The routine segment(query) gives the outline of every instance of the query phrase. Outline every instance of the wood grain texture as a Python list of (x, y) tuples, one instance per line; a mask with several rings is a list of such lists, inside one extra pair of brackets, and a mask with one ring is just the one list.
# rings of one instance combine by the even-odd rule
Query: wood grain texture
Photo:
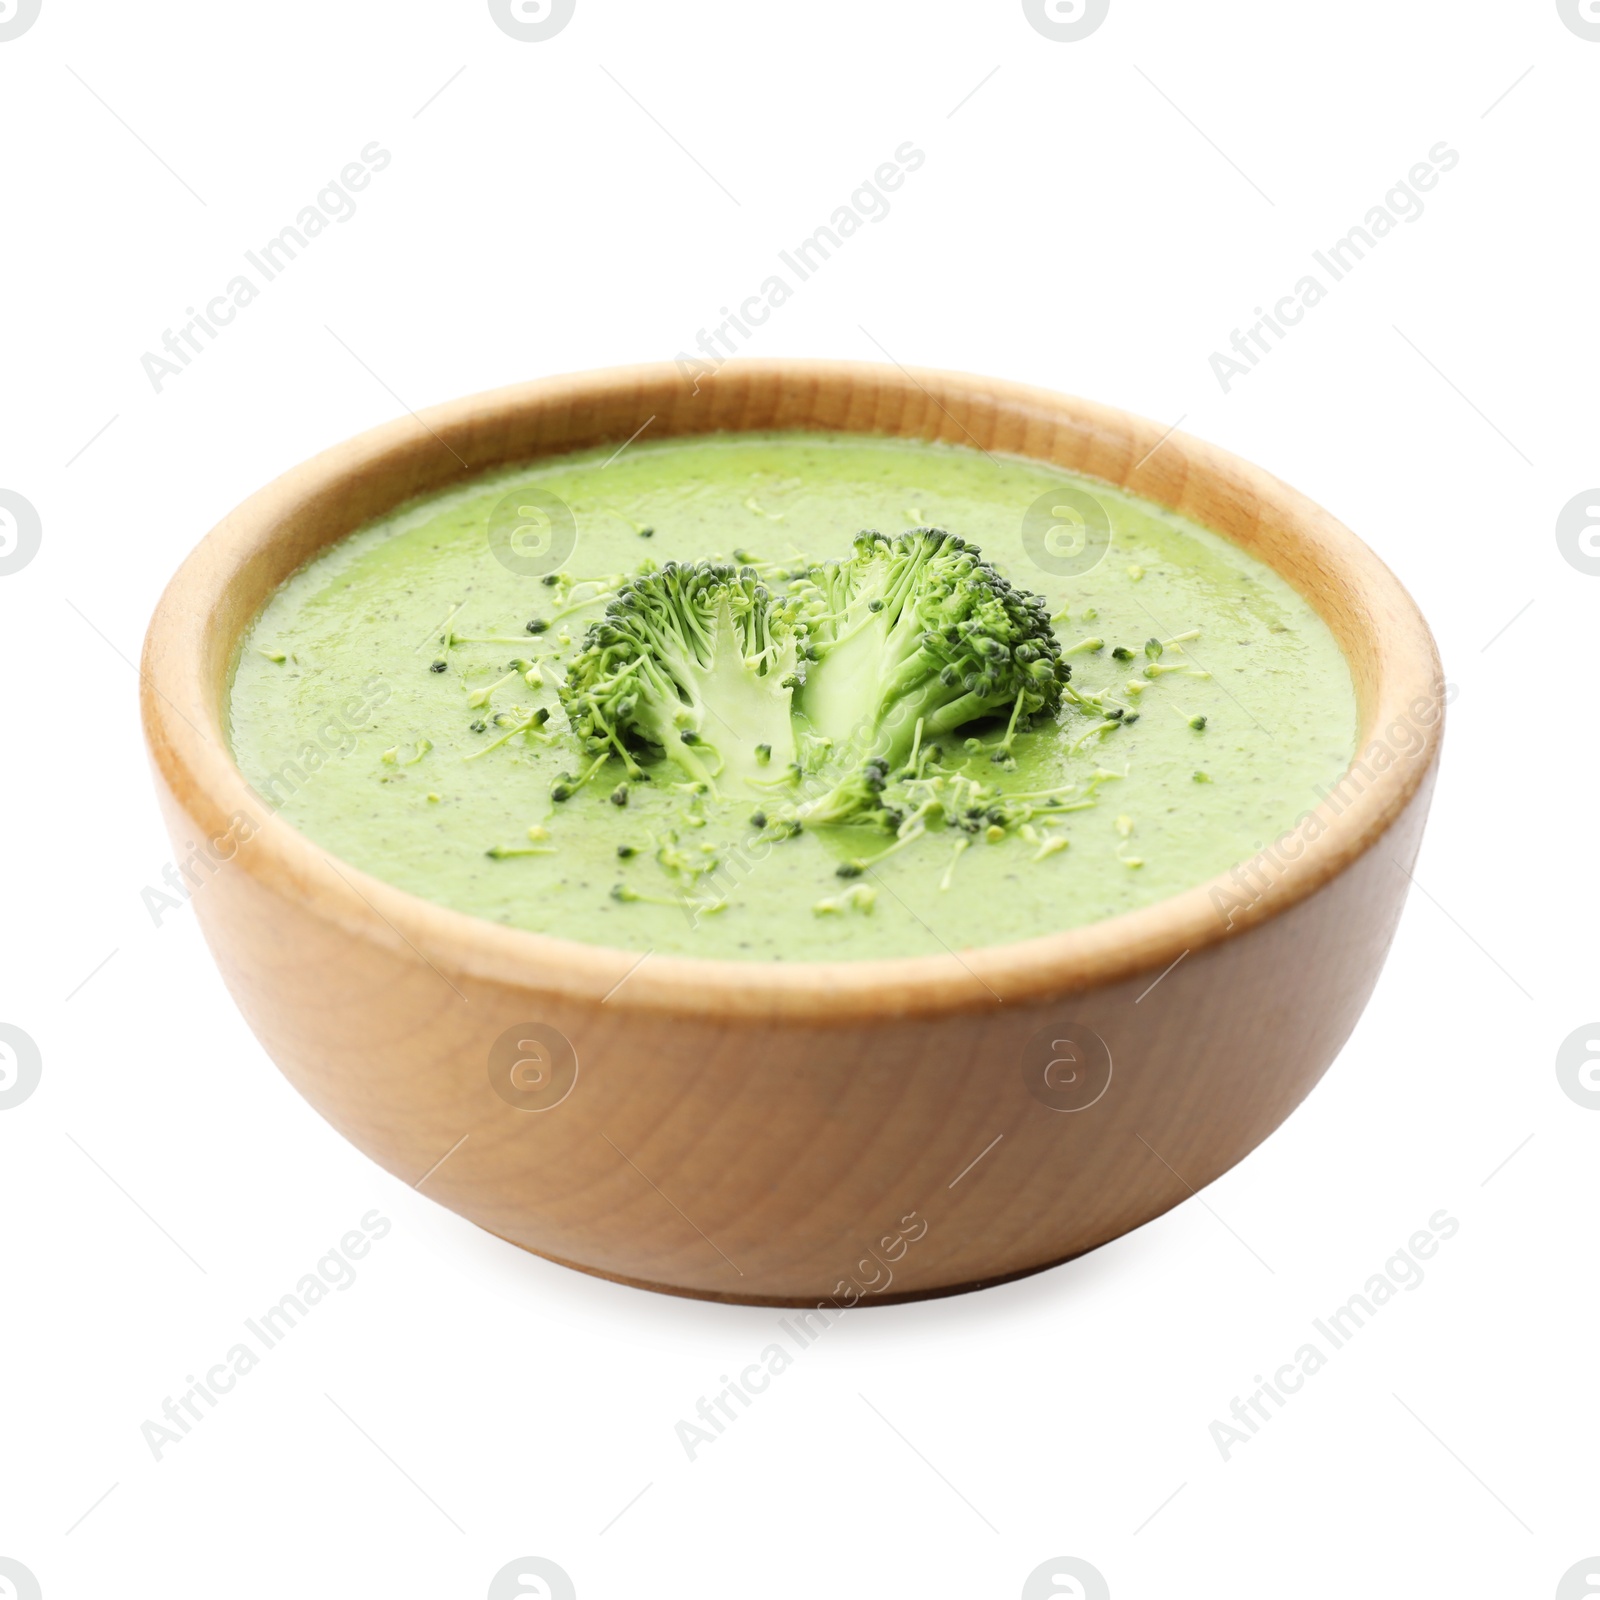
[[(848, 363), (732, 362), (694, 388), (669, 365), (577, 374), (472, 397), (384, 426), (312, 459), (247, 500), (201, 543), (167, 588), (145, 640), (142, 705), (157, 786), (176, 847), (219, 838), (229, 858), (193, 897), (221, 973), (263, 1046), (304, 1096), (361, 1150), (421, 1191), (518, 1245), (592, 1272), (672, 1292), (780, 1304), (847, 1303), (876, 1268), (868, 1252), (910, 1212), (928, 1224), (871, 1300), (944, 1293), (1066, 1260), (1158, 1215), (1239, 1161), (1300, 1103), (1343, 1043), (1369, 996), (1396, 926), (1425, 817), (1442, 734), (1443, 679), (1428, 628), (1393, 574), (1338, 521), (1266, 473), (1199, 441), (1093, 403), (983, 378)], [(1324, 616), (1353, 669), (1366, 758), (1311, 826), (1249, 869), (1116, 919), (1012, 945), (894, 961), (773, 965), (638, 955), (500, 927), (415, 898), (326, 856), (249, 788), (227, 754), (221, 714), (237, 638), (278, 583), (330, 543), (404, 500), (498, 466), (627, 438), (649, 419), (648, 436), (777, 428), (837, 429), (936, 440), (1044, 460), (1129, 488), (1215, 529), (1278, 569)], [(488, 1053), (506, 1029), (535, 1021), (562, 1031), (580, 1061), (574, 1092), (549, 1112), (517, 1111), (490, 1087)], [(1023, 1063), (1029, 1040), (1069, 1019), (1100, 1034), (1114, 1061), (1109, 1089), (1086, 1111), (1053, 1111), (1028, 1090)]]

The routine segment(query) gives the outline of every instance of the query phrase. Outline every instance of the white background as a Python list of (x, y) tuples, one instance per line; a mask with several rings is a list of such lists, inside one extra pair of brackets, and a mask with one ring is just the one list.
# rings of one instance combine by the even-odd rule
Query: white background
[[(664, 5), (586, 0), (556, 39), (519, 44), (478, 4), (45, 4), (36, 25), (0, 48), (4, 208), (0, 482), (38, 508), (42, 551), (0, 584), (5, 870), (1, 1017), (39, 1043), (41, 1087), (0, 1119), (0, 1553), (29, 1567), (46, 1596), (478, 1596), (515, 1556), (558, 1561), (583, 1596), (1014, 1595), (1047, 1557), (1092, 1561), (1116, 1597), (1555, 1596), (1563, 1572), (1599, 1551), (1594, 1222), (1600, 1115), (1562, 1093), (1553, 1066), (1560, 1041), (1595, 1016), (1593, 623), (1600, 582), (1562, 559), (1553, 532), (1560, 507), (1597, 481), (1594, 123), (1600, 56), (1546, 1), (1452, 4), (1118, 1), (1090, 39), (1049, 42), (1015, 4)], [(1415, 892), (1373, 1003), (1326, 1080), (1280, 1132), (1196, 1201), (1081, 1261), (987, 1293), (848, 1316), (691, 1464), (673, 1426), (771, 1341), (776, 1313), (643, 1295), (540, 1262), (483, 1235), (368, 1163), (294, 1096), (237, 1017), (187, 908), (154, 927), (139, 898), (170, 857), (145, 774), (132, 663), (156, 596), (185, 553), (235, 502), (306, 455), (408, 408), (536, 375), (677, 355), (909, 138), (927, 162), (748, 348), (976, 370), (1093, 396), (1216, 441), (1288, 479), (1352, 525), (1397, 571), (1434, 625), (1457, 697)], [(139, 1428), (374, 1206), (394, 1223), (350, 1290), (329, 1299), (158, 1464)], [(1443, 139), (1461, 163), (1271, 356), (1224, 395), (1207, 360)], [(139, 362), (373, 139), (394, 155), (360, 200), (158, 395)], [(1207, 1429), (1443, 1207), (1460, 1233), (1258, 1436), (1223, 1460)]]

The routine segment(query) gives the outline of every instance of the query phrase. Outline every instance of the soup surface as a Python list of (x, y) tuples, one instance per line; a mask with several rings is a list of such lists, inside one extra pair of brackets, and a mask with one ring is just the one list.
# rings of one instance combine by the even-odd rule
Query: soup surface
[[(1133, 910), (1228, 870), (1307, 811), (1347, 767), (1358, 728), (1350, 672), (1324, 622), (1277, 574), (1212, 532), (1108, 485), (1029, 461), (920, 442), (796, 432), (675, 439), (546, 460), (419, 500), (350, 535), (283, 583), (247, 632), (233, 670), (227, 721), (235, 760), (269, 807), (334, 856), (421, 897), (495, 922), (624, 949), (750, 960), (836, 960), (922, 955), (1026, 939)], [(919, 741), (904, 771), (921, 778), (874, 827), (808, 824), (819, 745), (802, 738), (804, 771), (707, 788), (654, 748), (599, 756), (576, 738), (557, 691), (620, 583), (652, 565), (719, 559), (752, 567), (780, 600), (812, 563), (849, 560), (858, 529), (889, 533), (932, 524), (961, 536), (1016, 587), (1042, 597), (1072, 676), (1056, 712), (1012, 726), (1004, 713)]]

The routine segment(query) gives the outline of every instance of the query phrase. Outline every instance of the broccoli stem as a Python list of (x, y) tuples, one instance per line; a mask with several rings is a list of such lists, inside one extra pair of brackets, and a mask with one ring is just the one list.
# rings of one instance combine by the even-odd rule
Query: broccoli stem
[(970, 845), (970, 838), (963, 836), (955, 842), (950, 860), (940, 881), (938, 887), (941, 892), (948, 891), (951, 886), (954, 870), (961, 856)]
[(488, 704), (495, 691), (514, 678), (521, 676), (519, 670), (513, 670), (493, 683), (473, 692), (469, 697), (467, 702), (469, 709), (478, 709)]
[(476, 760), (505, 744), (519, 733), (526, 733), (543, 727), (549, 717), (548, 708), (539, 708), (524, 722), (514, 727), (495, 741), (464, 757), (464, 761)]

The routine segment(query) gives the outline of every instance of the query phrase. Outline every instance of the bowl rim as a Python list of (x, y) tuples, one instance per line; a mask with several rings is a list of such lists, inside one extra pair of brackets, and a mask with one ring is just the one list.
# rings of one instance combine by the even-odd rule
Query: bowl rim
[[(1434, 639), (1410, 595), (1380, 559), (1341, 522), (1272, 475), (1215, 446), (1133, 414), (1049, 390), (961, 373), (837, 361), (742, 358), (692, 378), (670, 362), (553, 376), (461, 398), (382, 424), (300, 463), (249, 497), (209, 532), (172, 577), (149, 623), (141, 663), (141, 714), (153, 768), (178, 806), (216, 842), (247, 820), (224, 864), (364, 940), (425, 964), (466, 1000), (455, 979), (483, 981), (559, 1000), (669, 1017), (800, 1019), (827, 1024), (984, 1011), (1003, 1003), (1040, 1003), (1169, 968), (1185, 956), (1240, 937), (1304, 901), (1373, 848), (1414, 799), (1438, 759), (1447, 695)], [(292, 827), (248, 783), (229, 753), (221, 716), (236, 643), (276, 584), (342, 535), (412, 497), (506, 467), (626, 438), (614, 416), (665, 416), (655, 436), (791, 428), (977, 444), (967, 424), (1010, 427), (1019, 443), (992, 451), (1062, 466), (1200, 521), (1283, 575), (1330, 624), (1357, 687), (1359, 729), (1351, 765), (1331, 791), (1347, 803), (1307, 805), (1321, 827), (1288, 862), (1264, 853), (1177, 894), (1110, 918), (1014, 942), (904, 958), (784, 963), (637, 952), (504, 926), (413, 895), (336, 858)], [(698, 425), (755, 397), (776, 407), (820, 408), (819, 416), (722, 428)], [(1396, 720), (1407, 720), (1420, 744), (1373, 772), (1362, 763)], [(1194, 512), (1198, 500), (1236, 516), (1273, 550)], [(302, 524), (357, 514), (329, 534), (304, 538)], [(285, 568), (283, 547), (299, 537), (309, 551)], [(1354, 797), (1342, 794), (1358, 765), (1368, 773)], [(240, 592), (276, 571), (253, 604)], [(1071, 464), (1043, 451), (1067, 451), (1094, 465)]]

